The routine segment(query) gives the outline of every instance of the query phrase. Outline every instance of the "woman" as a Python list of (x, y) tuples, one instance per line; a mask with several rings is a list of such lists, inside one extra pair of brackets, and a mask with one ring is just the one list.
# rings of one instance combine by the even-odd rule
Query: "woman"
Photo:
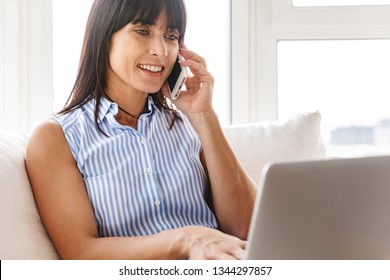
[[(212, 106), (213, 78), (207, 70), (205, 60), (183, 46), (186, 23), (185, 7), (182, 0), (96, 0), (93, 4), (87, 25), (78, 74), (73, 90), (65, 108), (33, 131), (28, 142), (26, 154), (26, 165), (40, 215), (43, 223), (60, 257), (67, 259), (242, 259), (255, 196), (255, 186), (245, 173), (229, 147)], [(190, 69), (194, 75), (186, 80), (186, 88), (172, 106), (165, 82), (179, 53), (186, 59), (181, 65)]]

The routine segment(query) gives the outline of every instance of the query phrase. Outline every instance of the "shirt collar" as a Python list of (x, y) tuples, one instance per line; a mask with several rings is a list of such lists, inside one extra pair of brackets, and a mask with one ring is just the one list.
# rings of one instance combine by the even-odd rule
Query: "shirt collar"
[[(117, 104), (106, 99), (107, 98), (101, 97), (100, 102), (98, 119), (98, 123), (101, 123), (108, 114), (117, 115), (119, 108)], [(154, 113), (155, 109), (157, 109), (152, 97), (148, 95), (147, 104), (148, 112), (141, 114), (148, 116)], [(95, 100), (93, 100), (92, 105), (94, 109), (95, 107)]]
[(149, 111), (143, 114), (145, 115), (150, 115), (154, 113), (154, 112), (157, 108), (157, 107), (154, 102), (152, 96), (149, 95), (148, 98), (147, 102), (148, 102), (147, 106), (148, 110)]

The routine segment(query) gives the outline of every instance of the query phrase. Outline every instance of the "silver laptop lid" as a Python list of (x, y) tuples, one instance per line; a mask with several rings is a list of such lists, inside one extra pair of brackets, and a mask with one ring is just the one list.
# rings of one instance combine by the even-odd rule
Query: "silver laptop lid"
[(247, 259), (390, 259), (390, 156), (343, 159), (333, 159), (271, 164), (264, 170), (249, 232), (247, 254)]

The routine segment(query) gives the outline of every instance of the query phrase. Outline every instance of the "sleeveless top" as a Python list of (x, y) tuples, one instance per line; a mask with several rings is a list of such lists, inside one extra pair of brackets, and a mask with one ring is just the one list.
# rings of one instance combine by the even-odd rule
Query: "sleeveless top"
[(192, 225), (204, 226), (214, 228), (218, 227), (217, 219), (205, 201), (205, 196), (208, 189), (208, 180), (200, 160), (201, 144), (197, 134), (184, 114), (178, 112), (180, 118), (175, 121), (173, 127), (169, 129), (173, 116), (172, 112), (156, 107), (151, 97), (148, 97), (148, 112), (140, 116), (136, 130), (118, 123), (115, 118), (118, 111), (118, 106), (104, 98), (101, 99), (98, 122), (100, 127), (107, 135), (101, 134), (94, 121), (95, 100), (93, 99), (80, 108), (64, 115), (56, 115), (52, 117), (61, 125), (70, 149), (77, 163), (95, 214), (99, 237), (118, 236), (140, 236), (158, 233), (165, 230)]

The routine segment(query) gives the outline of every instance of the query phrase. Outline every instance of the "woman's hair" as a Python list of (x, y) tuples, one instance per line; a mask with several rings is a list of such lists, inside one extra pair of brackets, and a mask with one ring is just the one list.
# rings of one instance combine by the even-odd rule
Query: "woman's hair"
[[(167, 27), (179, 30), (179, 44), (183, 42), (186, 28), (186, 12), (183, 0), (95, 0), (92, 5), (86, 28), (79, 65), (77, 77), (74, 86), (65, 106), (58, 114), (65, 114), (72, 111), (77, 108), (81, 107), (92, 99), (96, 100), (94, 116), (95, 123), (100, 131), (102, 131), (98, 124), (98, 114), (102, 96), (104, 96), (107, 84), (108, 52), (108, 48), (113, 34), (129, 23), (151, 25), (155, 24), (161, 14), (165, 14), (167, 19)], [(151, 95), (157, 107), (172, 110), (172, 108), (166, 101), (164, 96), (161, 91), (151, 94)]]

